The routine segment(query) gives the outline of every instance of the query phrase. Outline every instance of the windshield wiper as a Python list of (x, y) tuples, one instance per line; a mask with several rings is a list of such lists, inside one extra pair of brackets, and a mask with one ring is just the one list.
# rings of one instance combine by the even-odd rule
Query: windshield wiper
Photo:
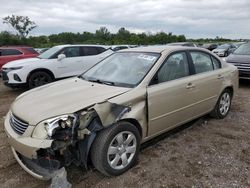
[(106, 81), (98, 79), (88, 79), (87, 81), (98, 83), (108, 85), (115, 85), (115, 83), (110, 81)]

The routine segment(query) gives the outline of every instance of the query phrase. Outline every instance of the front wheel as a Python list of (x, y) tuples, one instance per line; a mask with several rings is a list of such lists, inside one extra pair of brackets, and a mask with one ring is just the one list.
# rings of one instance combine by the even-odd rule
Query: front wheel
[(110, 176), (116, 176), (122, 174), (134, 165), (137, 159), (138, 154), (140, 145), (140, 135), (138, 130), (135, 126), (128, 122), (120, 122), (108, 128), (101, 131), (97, 136), (92, 146), (91, 151), (91, 156), (92, 162), (96, 169), (105, 175)]
[(30, 89), (44, 85), (49, 83), (53, 81), (53, 79), (50, 74), (49, 74), (46, 72), (42, 71), (38, 71), (33, 73), (29, 76), (28, 83), (28, 85)]
[(220, 96), (214, 109), (211, 113), (211, 116), (217, 118), (217, 119), (221, 119), (225, 118), (228, 114), (231, 107), (232, 96), (232, 92), (229, 92), (231, 91), (227, 89), (225, 90), (224, 90)]

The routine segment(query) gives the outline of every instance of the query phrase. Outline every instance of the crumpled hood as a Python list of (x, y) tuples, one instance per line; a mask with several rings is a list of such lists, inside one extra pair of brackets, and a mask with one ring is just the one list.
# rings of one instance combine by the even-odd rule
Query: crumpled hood
[(230, 63), (230, 62), (235, 63), (249, 63), (250, 65), (250, 55), (244, 55), (230, 54), (226, 59), (226, 61)]
[(25, 66), (31, 64), (29, 63), (33, 63), (40, 62), (38, 63), (42, 62), (45, 62), (49, 60), (47, 59), (31, 58), (25, 58), (27, 59), (23, 59), (12, 61), (4, 65), (3, 68), (8, 68), (20, 66)]
[(88, 82), (78, 78), (70, 78), (34, 89), (24, 93), (17, 98), (12, 105), (11, 108), (12, 113), (21, 119), (27, 122), (31, 125), (35, 125), (40, 122), (46, 119), (56, 116), (75, 112), (92, 105), (97, 103), (102, 102), (108, 99), (121, 94), (131, 89), (132, 88), (127, 88), (110, 86), (101, 84)]

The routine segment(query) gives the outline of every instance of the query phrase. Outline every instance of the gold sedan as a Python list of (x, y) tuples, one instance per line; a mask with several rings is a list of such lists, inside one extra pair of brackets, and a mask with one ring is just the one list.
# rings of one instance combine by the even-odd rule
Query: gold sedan
[(120, 175), (134, 165), (139, 152), (140, 144), (182, 124), (209, 113), (216, 118), (225, 118), (229, 112), (232, 99), (238, 88), (238, 72), (236, 67), (226, 63), (213, 54), (206, 50), (197, 48), (170, 46), (161, 46), (157, 47), (147, 47), (122, 50), (106, 58), (80, 76), (56, 82), (31, 90), (19, 96), (13, 103), (5, 121), (5, 129), (15, 157), (22, 168), (35, 177), (42, 179), (50, 179), (57, 170), (64, 166), (73, 164), (86, 167), (90, 158), (96, 168), (105, 175), (112, 176)]

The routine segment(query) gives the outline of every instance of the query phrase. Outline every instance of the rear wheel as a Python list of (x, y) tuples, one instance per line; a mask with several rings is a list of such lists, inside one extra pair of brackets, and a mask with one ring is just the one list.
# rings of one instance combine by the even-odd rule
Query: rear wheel
[(231, 107), (232, 96), (232, 92), (230, 90), (226, 89), (227, 90), (224, 90), (220, 96), (214, 109), (211, 113), (211, 116), (217, 118), (217, 119), (221, 119), (225, 118), (228, 114)]
[(99, 133), (92, 146), (91, 151), (91, 157), (93, 164), (97, 170), (104, 174), (108, 176), (116, 176), (122, 174), (134, 165), (136, 161), (138, 155), (140, 144), (140, 135), (138, 130), (135, 126), (130, 123), (126, 122), (119, 122), (119, 123), (104, 130)]
[(29, 78), (28, 80), (28, 84), (29, 88), (33, 88), (41, 86), (49, 83), (53, 81), (53, 80), (52, 76), (48, 73), (43, 71), (39, 71), (32, 73)]

